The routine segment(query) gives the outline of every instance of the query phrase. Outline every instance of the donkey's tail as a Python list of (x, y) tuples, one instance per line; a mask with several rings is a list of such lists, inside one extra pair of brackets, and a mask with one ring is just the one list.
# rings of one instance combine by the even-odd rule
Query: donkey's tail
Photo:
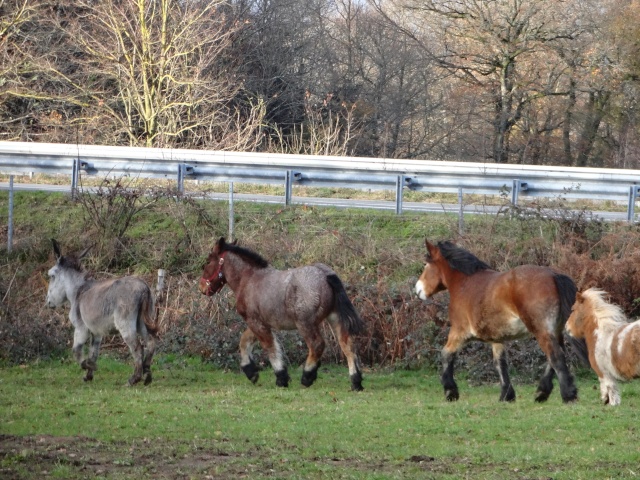
[(156, 312), (154, 299), (150, 289), (147, 288), (143, 294), (138, 315), (138, 319), (139, 327), (143, 322), (149, 334), (156, 336), (158, 330), (157, 323), (157, 312)]
[(338, 315), (340, 324), (345, 327), (347, 332), (351, 335), (357, 335), (363, 333), (366, 329), (365, 324), (359, 315), (349, 298), (341, 281), (335, 273), (327, 275), (327, 282), (333, 291), (335, 298), (335, 310)]
[[(575, 301), (578, 289), (573, 280), (564, 274), (556, 273), (554, 279), (558, 292), (560, 303), (560, 315), (563, 327), (570, 316), (572, 307)], [(586, 366), (590, 365), (588, 355), (588, 351), (585, 339), (577, 339), (567, 334), (568, 341), (582, 363)]]

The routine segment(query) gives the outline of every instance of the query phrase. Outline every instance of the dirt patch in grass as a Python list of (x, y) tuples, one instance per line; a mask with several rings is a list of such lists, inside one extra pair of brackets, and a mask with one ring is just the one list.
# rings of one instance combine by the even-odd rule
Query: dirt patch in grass
[[(224, 440), (218, 447), (211, 441), (203, 441), (200, 445), (146, 439), (129, 442), (105, 442), (85, 437), (59, 437), (47, 435), (25, 436), (0, 435), (0, 478), (7, 480), (17, 480), (51, 478), (83, 479), (88, 478), (146, 479), (185, 479), (196, 478), (209, 479), (266, 478), (285, 478), (298, 476), (295, 465), (272, 456), (259, 448), (251, 448), (246, 454), (224, 450)], [(372, 472), (389, 474), (407, 469), (443, 474), (452, 473), (450, 464), (426, 455), (416, 455), (408, 458), (403, 462), (349, 458), (326, 458), (314, 457), (304, 462), (315, 466), (315, 472), (310, 473), (310, 477), (322, 477), (330, 472), (330, 476), (336, 478), (350, 477), (354, 474), (363, 477)]]
[(0, 477), (6, 480), (55, 477), (60, 478), (61, 473), (67, 478), (147, 478), (184, 479), (197, 475), (201, 478), (239, 478), (250, 475), (246, 469), (232, 466), (233, 459), (240, 456), (217, 449), (190, 446), (190, 450), (185, 452), (179, 445), (173, 446), (163, 442), (145, 440), (135, 443), (113, 442), (108, 443), (85, 437), (58, 437), (43, 435), (24, 437), (0, 435)]

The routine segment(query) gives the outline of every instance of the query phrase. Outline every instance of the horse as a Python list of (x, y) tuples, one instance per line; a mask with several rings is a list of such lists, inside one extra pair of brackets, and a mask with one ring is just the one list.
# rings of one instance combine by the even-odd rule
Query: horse
[[(491, 343), (494, 363), (498, 371), (501, 385), (500, 401), (515, 401), (516, 394), (509, 377), (507, 357), (504, 342), (533, 334), (549, 361), (534, 396), (537, 402), (543, 402), (548, 399), (553, 388), (553, 377), (557, 374), (564, 403), (576, 401), (578, 397), (577, 387), (567, 365), (563, 334), (563, 330), (577, 291), (576, 285), (571, 278), (548, 267), (529, 265), (523, 265), (502, 273), (494, 270), (471, 253), (449, 241), (439, 242), (436, 246), (425, 239), (427, 251), (425, 266), (415, 286), (416, 294), (424, 301), (440, 291), (448, 290), (450, 296), (449, 315), (450, 329), (446, 343), (442, 351), (442, 367), (441, 382), (444, 388), (446, 401), (455, 401), (459, 399), (459, 391), (453, 375), (456, 354), (468, 341), (475, 340)], [(578, 354), (586, 358), (584, 342), (576, 342)]]
[[(76, 360), (85, 372), (84, 381), (92, 381), (103, 336), (116, 328), (129, 348), (135, 363), (134, 374), (128, 379), (129, 386), (139, 382), (144, 374), (144, 385), (152, 382), (151, 365), (155, 350), (157, 329), (154, 323), (154, 299), (148, 285), (140, 278), (133, 276), (101, 280), (96, 280), (83, 270), (80, 262), (87, 254), (91, 247), (86, 248), (78, 255), (62, 256), (58, 241), (51, 239), (57, 263), (48, 271), (49, 282), (46, 305), (53, 308), (63, 305), (66, 301), (70, 302), (69, 318), (74, 328), (73, 353)], [(88, 357), (83, 357), (84, 346), (91, 336), (91, 340)], [(144, 347), (138, 340), (138, 335), (141, 337)]]
[(199, 291), (206, 296), (216, 295), (227, 283), (236, 296), (236, 309), (248, 326), (241, 336), (240, 343), (241, 369), (254, 385), (259, 379), (258, 369), (252, 354), (253, 347), (258, 340), (267, 354), (275, 374), (277, 387), (288, 387), (290, 379), (284, 359), (282, 347), (274, 335), (274, 330), (298, 330), (306, 342), (308, 353), (303, 369), (301, 384), (309, 388), (316, 379), (325, 345), (320, 329), (322, 322), (326, 320), (333, 330), (348, 363), (352, 391), (362, 391), (362, 372), (359, 359), (353, 344), (353, 337), (365, 331), (365, 325), (347, 295), (341, 280), (331, 268), (321, 263), (281, 271), (274, 268), (261, 256), (253, 251), (237, 245), (237, 240), (230, 244), (222, 236), (214, 246), (207, 259), (199, 284)]
[(570, 336), (581, 339), (585, 339), (588, 350), (589, 362), (599, 379), (601, 399), (605, 405), (615, 406), (620, 404), (622, 398), (616, 381), (625, 381), (640, 377), (640, 320), (630, 323), (619, 306), (605, 301), (606, 292), (596, 288), (590, 288), (578, 294), (565, 328)]

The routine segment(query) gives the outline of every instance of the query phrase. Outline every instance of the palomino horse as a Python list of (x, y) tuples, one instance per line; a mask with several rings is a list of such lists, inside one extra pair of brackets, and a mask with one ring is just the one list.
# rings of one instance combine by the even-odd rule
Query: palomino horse
[(277, 386), (287, 387), (290, 379), (279, 342), (273, 334), (274, 330), (298, 330), (307, 344), (309, 351), (303, 371), (301, 382), (305, 387), (311, 386), (316, 379), (325, 343), (319, 328), (321, 323), (326, 319), (334, 331), (348, 362), (352, 390), (362, 391), (362, 375), (358, 357), (353, 346), (352, 336), (364, 332), (365, 326), (348, 297), (341, 281), (335, 272), (327, 266), (319, 263), (285, 271), (276, 270), (264, 259), (256, 253), (220, 238), (209, 255), (198, 287), (203, 294), (210, 296), (218, 292), (227, 284), (235, 293), (237, 310), (247, 323), (248, 329), (242, 334), (240, 342), (241, 366), (244, 373), (255, 384), (258, 379), (258, 368), (252, 356), (252, 348), (257, 339), (267, 353), (275, 374)]
[(616, 381), (624, 381), (640, 377), (640, 320), (630, 323), (619, 306), (606, 302), (603, 297), (607, 292), (592, 288), (577, 294), (571, 314), (566, 324), (566, 331), (573, 337), (586, 340), (590, 364), (598, 376), (600, 383), (601, 398), (604, 404), (619, 405), (621, 400), (620, 392)]
[(478, 340), (491, 343), (494, 361), (500, 377), (501, 387), (500, 401), (515, 401), (516, 395), (509, 378), (507, 358), (503, 342), (533, 334), (548, 359), (548, 364), (539, 384), (535, 397), (538, 402), (546, 401), (552, 391), (554, 373), (558, 376), (563, 402), (577, 401), (577, 389), (567, 365), (563, 339), (563, 329), (577, 290), (575, 284), (568, 276), (558, 273), (547, 267), (524, 265), (503, 273), (492, 270), (489, 266), (467, 251), (449, 242), (439, 242), (437, 246), (426, 241), (427, 253), (425, 267), (415, 287), (419, 297), (424, 300), (438, 292), (448, 289), (450, 296), (449, 314), (450, 330), (446, 344), (442, 351), (443, 372), (441, 378), (447, 400), (454, 401), (460, 397), (453, 373), (456, 353), (470, 340)]
[[(135, 366), (134, 372), (129, 381), (130, 386), (136, 384), (145, 375), (144, 385), (152, 382), (151, 364), (155, 348), (155, 338), (156, 328), (152, 323), (154, 311), (154, 300), (148, 285), (140, 278), (131, 276), (104, 280), (95, 280), (82, 270), (80, 260), (88, 253), (89, 247), (78, 255), (62, 256), (58, 242), (51, 239), (57, 263), (48, 271), (49, 283), (46, 303), (50, 308), (60, 306), (68, 300), (70, 304), (69, 318), (75, 329), (74, 333), (73, 352), (77, 361), (86, 372), (84, 381), (92, 381), (93, 373), (97, 368), (97, 360), (103, 336), (116, 327), (129, 348), (134, 358)], [(83, 358), (83, 346), (92, 337), (88, 358)], [(138, 340), (138, 333), (146, 346), (146, 351)]]

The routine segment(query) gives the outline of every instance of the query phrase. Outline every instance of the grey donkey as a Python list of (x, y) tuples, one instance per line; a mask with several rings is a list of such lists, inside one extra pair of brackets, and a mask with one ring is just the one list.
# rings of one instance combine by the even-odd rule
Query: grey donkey
[[(143, 279), (133, 276), (102, 280), (96, 280), (83, 270), (80, 262), (92, 247), (87, 248), (78, 255), (63, 256), (57, 240), (51, 239), (57, 263), (48, 271), (49, 283), (46, 304), (52, 308), (63, 305), (66, 301), (70, 302), (69, 317), (74, 329), (73, 353), (81, 368), (86, 370), (85, 381), (91, 381), (97, 366), (97, 360), (103, 336), (116, 328), (129, 348), (135, 363), (134, 373), (129, 379), (129, 386), (139, 382), (144, 374), (144, 384), (148, 385), (152, 381), (151, 364), (156, 345), (156, 328), (154, 316), (155, 307), (152, 292)], [(91, 338), (88, 358), (84, 357), (84, 345)], [(142, 342), (137, 339), (139, 334)]]

